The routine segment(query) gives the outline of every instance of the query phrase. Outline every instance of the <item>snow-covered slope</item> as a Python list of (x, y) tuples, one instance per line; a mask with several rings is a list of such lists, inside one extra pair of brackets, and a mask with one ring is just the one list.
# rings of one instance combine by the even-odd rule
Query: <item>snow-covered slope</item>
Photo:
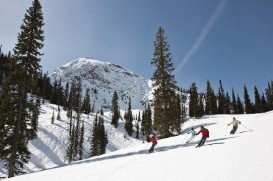
[[(225, 115), (207, 116), (199, 120), (191, 120), (186, 123), (184, 127), (184, 131), (180, 136), (174, 137), (168, 139), (160, 140), (153, 154), (145, 154), (150, 144), (141, 144), (134, 147), (121, 150), (78, 162), (71, 165), (32, 174), (19, 176), (9, 180), (22, 181), (37, 180), (35, 181), (50, 180), (71, 180), (113, 181), (117, 180), (122, 181), (128, 180), (132, 181), (136, 180), (149, 181), (153, 180), (162, 181), (170, 180), (173, 181), (202, 181), (272, 181), (273, 179), (273, 136), (272, 132), (273, 128), (273, 111), (268, 113), (249, 115), (239, 115), (235, 117), (242, 122), (236, 134), (231, 136), (228, 134), (231, 128), (226, 126), (234, 116), (230, 115)], [(192, 127), (198, 129), (202, 124), (210, 130), (210, 137), (202, 148), (194, 148), (200, 137), (195, 138), (193, 143), (186, 145), (185, 142), (190, 136), (186, 133)], [(251, 133), (245, 126), (254, 130)]]
[(151, 85), (150, 81), (141, 77), (130, 71), (125, 69), (118, 65), (113, 64), (92, 59), (84, 58), (80, 58), (64, 65), (53, 72), (50, 76), (51, 81), (57, 80), (61, 79), (64, 86), (67, 81), (71, 83), (73, 78), (76, 76), (80, 76), (83, 82), (84, 91), (87, 87), (91, 89), (91, 98), (92, 102), (95, 102), (95, 109), (98, 110), (102, 107), (105, 109), (109, 109), (111, 105), (111, 101), (114, 90), (116, 90), (118, 94), (119, 98), (120, 108), (124, 110), (127, 109), (129, 96), (132, 100), (132, 108), (141, 108), (141, 102), (145, 96), (151, 91)]
[[(68, 137), (69, 122), (66, 116), (66, 112), (61, 109), (61, 120), (55, 120), (54, 124), (51, 124), (51, 119), (54, 108), (55, 112), (55, 116), (57, 116), (57, 105), (46, 103), (41, 106), (39, 118), (38, 135), (36, 139), (30, 141), (29, 145), (29, 149), (32, 154), (29, 163), (25, 166), (24, 170), (27, 172), (32, 172), (46, 169), (58, 166), (62, 166), (67, 163), (65, 158), (66, 154), (66, 150), (68, 145), (69, 135)], [(111, 114), (106, 112), (104, 117), (105, 119), (105, 127), (108, 137), (109, 142), (107, 148), (107, 152), (115, 151), (122, 148), (134, 146), (136, 144), (142, 143), (140, 142), (142, 141), (134, 139), (134, 137), (128, 137), (124, 138), (125, 131), (124, 128), (124, 123), (120, 119), (119, 127), (116, 129), (110, 124), (111, 120)], [(88, 119), (87, 115), (83, 115), (82, 118), (85, 123), (85, 132), (84, 157), (88, 159), (90, 152), (90, 147), (89, 140), (91, 132), (93, 128), (93, 121), (95, 117), (95, 114), (91, 114)], [(0, 176), (3, 176), (6, 171), (5, 170), (2, 163), (0, 161)], [(134, 111), (135, 115), (139, 111)]]

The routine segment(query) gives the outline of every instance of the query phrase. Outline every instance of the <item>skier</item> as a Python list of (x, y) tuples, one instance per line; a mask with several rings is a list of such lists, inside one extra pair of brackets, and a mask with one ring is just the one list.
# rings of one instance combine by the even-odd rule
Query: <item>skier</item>
[(157, 142), (156, 136), (153, 134), (151, 134), (148, 139), (148, 142), (152, 142), (152, 145), (150, 149), (149, 148), (149, 153), (155, 152), (154, 151), (154, 147), (156, 146)]
[(241, 124), (241, 122), (235, 119), (237, 118), (233, 117), (233, 121), (227, 125), (230, 126), (228, 125), (233, 124), (233, 128), (230, 133), (230, 135), (233, 134), (237, 131), (238, 125), (239, 124)]
[(194, 138), (196, 136), (196, 132), (193, 127), (190, 132), (186, 133), (188, 134), (192, 134), (191, 135), (190, 139), (186, 142), (186, 144), (190, 143)]
[(200, 147), (204, 145), (206, 141), (206, 140), (209, 136), (209, 130), (207, 129), (203, 126), (201, 126), (201, 130), (196, 134), (194, 135), (197, 135), (201, 133), (202, 134), (202, 138), (201, 139), (196, 147)]

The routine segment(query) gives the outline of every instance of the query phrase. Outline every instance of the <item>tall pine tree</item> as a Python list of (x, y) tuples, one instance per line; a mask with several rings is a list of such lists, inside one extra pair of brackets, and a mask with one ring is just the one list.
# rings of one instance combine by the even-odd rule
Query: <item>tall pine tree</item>
[(205, 98), (205, 112), (208, 116), (209, 115), (217, 114), (217, 102), (216, 97), (214, 93), (214, 90), (213, 90), (211, 85), (209, 81), (207, 81), (207, 86)]
[[(41, 4), (38, 0), (34, 0), (31, 7), (27, 10), (21, 27), (21, 31), (18, 36), (18, 41), (14, 49), (14, 56), (11, 62), (11, 69), (9, 75), (6, 79), (2, 89), (3, 100), (1, 100), (3, 105), (0, 106), (1, 109), (8, 106), (11, 109), (6, 112), (7, 119), (5, 121), (5, 126), (1, 129), (7, 129), (10, 131), (0, 131), (6, 133), (4, 136), (3, 147), (3, 157), (7, 167), (8, 173), (8, 177), (13, 177), (21, 172), (21, 169), (25, 163), (27, 163), (30, 156), (27, 145), (30, 138), (32, 138), (33, 128), (28, 128), (31, 123), (31, 117), (33, 110), (36, 114), (38, 107), (34, 110), (35, 103), (28, 100), (28, 93), (34, 92), (40, 72), (40, 56), (43, 54), (39, 52), (43, 46), (44, 37), (42, 28), (44, 24)], [(1, 121), (6, 118), (0, 118)], [(0, 110), (1, 114), (4, 110)]]
[[(174, 71), (171, 54), (169, 51), (169, 45), (166, 38), (165, 33), (162, 27), (159, 27), (156, 35), (156, 39), (154, 43), (154, 52), (151, 64), (155, 67), (155, 71), (152, 78), (153, 82), (153, 86), (155, 90), (153, 94), (154, 96), (154, 126), (158, 134), (162, 137), (168, 137), (174, 134), (170, 130), (170, 128), (174, 128), (176, 123), (176, 117), (178, 117), (174, 115), (178, 113), (172, 108), (172, 104), (173, 106), (177, 100), (176, 93), (175, 93), (178, 88), (174, 79), (173, 71)], [(180, 130), (174, 130), (177, 132)]]

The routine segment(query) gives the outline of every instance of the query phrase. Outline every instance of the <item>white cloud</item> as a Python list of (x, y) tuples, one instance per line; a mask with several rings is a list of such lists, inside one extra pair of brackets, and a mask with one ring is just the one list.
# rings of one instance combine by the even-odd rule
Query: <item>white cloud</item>
[(186, 54), (183, 58), (179, 65), (177, 67), (175, 71), (175, 73), (179, 72), (183, 67), (198, 50), (205, 39), (206, 37), (209, 33), (211, 29), (217, 21), (223, 12), (225, 8), (227, 1), (228, 0), (222, 0), (218, 5), (209, 19), (203, 28), (201, 32), (197, 38), (195, 42), (191, 48)]

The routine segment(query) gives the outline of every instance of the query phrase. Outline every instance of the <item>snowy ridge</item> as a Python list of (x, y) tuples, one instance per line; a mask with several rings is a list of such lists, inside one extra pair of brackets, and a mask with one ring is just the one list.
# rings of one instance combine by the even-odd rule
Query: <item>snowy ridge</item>
[[(37, 180), (35, 181), (64, 180), (75, 181), (81, 180), (104, 181), (111, 181), (115, 180), (124, 181), (130, 179), (130, 181), (148, 181), (152, 180), (163, 181), (169, 180), (174, 181), (198, 181), (202, 180), (209, 181), (273, 181), (273, 175), (272, 165), (273, 161), (273, 146), (272, 137), (273, 123), (272, 119), (273, 115), (273, 111), (261, 114), (243, 115), (235, 115), (236, 118), (242, 122), (235, 135), (228, 135), (231, 128), (227, 126), (234, 115), (222, 115), (206, 116), (199, 120), (190, 120), (184, 124), (184, 130), (181, 135), (159, 141), (154, 154), (145, 154), (151, 144), (140, 144), (134, 147), (123, 149), (100, 156), (80, 161), (70, 165), (59, 168), (16, 177), (9, 180), (22, 181)], [(195, 148), (200, 136), (196, 137), (189, 145), (184, 144), (190, 135), (186, 133), (193, 127), (198, 130), (201, 125), (203, 125), (210, 130), (210, 137), (202, 148)], [(249, 131), (245, 126), (255, 131)]]
[(91, 100), (94, 104), (95, 110), (99, 110), (102, 107), (109, 110), (111, 106), (111, 101), (114, 90), (118, 92), (120, 108), (124, 110), (128, 107), (128, 102), (129, 96), (132, 100), (132, 109), (141, 108), (141, 102), (145, 96), (151, 91), (151, 83), (146, 79), (118, 65), (113, 64), (106, 62), (99, 61), (94, 59), (80, 58), (73, 61), (62, 66), (49, 75), (52, 82), (56, 79), (57, 80), (61, 79), (63, 86), (68, 82), (71, 83), (74, 77), (77, 76), (81, 77), (83, 84), (83, 88), (84, 92), (86, 87), (91, 89)]

